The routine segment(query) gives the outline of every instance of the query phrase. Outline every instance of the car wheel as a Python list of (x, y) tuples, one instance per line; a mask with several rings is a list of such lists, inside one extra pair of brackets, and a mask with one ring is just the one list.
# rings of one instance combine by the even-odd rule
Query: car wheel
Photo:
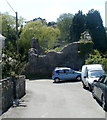
[(56, 83), (60, 82), (60, 79), (59, 78), (55, 78), (54, 81)]
[(77, 75), (76, 80), (80, 81), (82, 79), (80, 78), (82, 77), (78, 76)]
[(87, 88), (83, 81), (82, 80), (83, 88), (86, 89), (87, 89)]
[(102, 107), (106, 112), (107, 110), (106, 101), (104, 96), (102, 94)]

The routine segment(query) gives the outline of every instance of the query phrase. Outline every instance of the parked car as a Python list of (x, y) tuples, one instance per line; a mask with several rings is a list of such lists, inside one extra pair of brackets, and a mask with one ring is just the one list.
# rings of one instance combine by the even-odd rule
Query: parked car
[(89, 88), (90, 92), (92, 89), (92, 84), (94, 80), (98, 80), (100, 76), (101, 76), (105, 73), (104, 72), (103, 68), (101, 64), (92, 64), (88, 65), (83, 65), (82, 68), (81, 79), (82, 77), (83, 88)]
[(98, 99), (102, 104), (102, 108), (106, 111), (107, 111), (107, 75), (104, 75), (100, 77), (98, 81), (96, 80), (95, 79), (92, 85), (93, 87), (92, 93), (93, 97)]
[(55, 82), (59, 82), (61, 80), (81, 80), (81, 72), (72, 70), (71, 68), (65, 67), (56, 67), (52, 73), (52, 78), (54, 81)]

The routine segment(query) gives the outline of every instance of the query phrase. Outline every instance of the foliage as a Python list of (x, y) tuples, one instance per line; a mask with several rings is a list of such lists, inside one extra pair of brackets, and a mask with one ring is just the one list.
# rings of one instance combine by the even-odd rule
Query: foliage
[[(8, 13), (5, 13), (5, 14), (1, 14), (2, 15), (2, 34), (6, 37), (6, 41), (5, 43), (8, 49), (10, 49), (10, 46), (14, 47), (12, 45), (13, 44), (14, 45), (16, 44), (16, 32), (15, 32), (15, 17), (9, 15)], [(12, 44), (11, 44), (12, 43)], [(15, 48), (14, 49), (15, 49)]]
[[(16, 51), (16, 22), (15, 17), (8, 14), (9, 13), (1, 14), (0, 15), (0, 19), (2, 14), (2, 33), (6, 38), (6, 43), (5, 50), (3, 50), (3, 59), (2, 63), (3, 67), (3, 77), (5, 77), (13, 75), (19, 75), (23, 73), (25, 68), (28, 54), (28, 51), (30, 47), (30, 43), (32, 38), (34, 37), (38, 38), (40, 45), (45, 50), (49, 51), (50, 50), (60, 51), (61, 50), (63, 46), (61, 46), (70, 42), (79, 41), (80, 39), (81, 33), (82, 33), (87, 30), (91, 36), (92, 37), (92, 41), (82, 40), (82, 42), (79, 47), (78, 54), (79, 52), (80, 57), (84, 57), (91, 52), (93, 52), (88, 56), (90, 57), (86, 60), (86, 64), (88, 64), (99, 63), (103, 65), (105, 70), (107, 71), (107, 54), (101, 53), (99, 52), (106, 52), (107, 50), (107, 34), (105, 31), (107, 28), (104, 28), (101, 17), (99, 12), (95, 10), (90, 10), (87, 15), (84, 15), (80, 10), (74, 17), (71, 13), (66, 14), (62, 14), (57, 20), (57, 24), (53, 22), (46, 23), (46, 20), (41, 18), (36, 18), (31, 21), (27, 22), (24, 26), (22, 26), (24, 19), (20, 17), (18, 21), (19, 25), (18, 25), (20, 29), (19, 29), (18, 33), (19, 37), (18, 43), (19, 47), (19, 55)], [(93, 51), (93, 44), (96, 49), (99, 49)], [(84, 35), (85, 37), (85, 32)]]
[(78, 54), (79, 52), (80, 57), (85, 58), (85, 56), (89, 54), (93, 49), (93, 42), (92, 41), (88, 41), (87, 39), (87, 41), (81, 40), (79, 47)]
[[(62, 52), (60, 51), (64, 48), (65, 44), (60, 46), (59, 46), (52, 49), (46, 49), (45, 52), (47, 53), (53, 51), (58, 52)], [(67, 43), (66, 45), (68, 45)]]
[(94, 48), (97, 49), (102, 52), (106, 52), (107, 50), (107, 38), (105, 29), (107, 28), (104, 28), (102, 20), (100, 14), (97, 10), (93, 10), (93, 9), (91, 10), (85, 15), (82, 14), (82, 11), (80, 11), (76, 14), (75, 15), (73, 19), (72, 27), (71, 29), (73, 30), (71, 30), (73, 33), (73, 39), (74, 41), (78, 41), (80, 39), (81, 33), (82, 33), (87, 30), (88, 30), (88, 31), (91, 36), (92, 40), (94, 44)]
[(93, 51), (89, 56), (89, 58), (84, 62), (87, 64), (102, 64), (106, 72), (107, 72), (107, 53), (105, 54), (103, 54), (97, 50), (93, 50)]
[(52, 22), (48, 22), (47, 25), (48, 26), (53, 26), (57, 24), (53, 21)]
[(94, 43), (96, 49), (100, 50), (102, 52), (106, 52), (107, 50), (107, 41), (105, 29), (103, 25), (103, 24), (100, 14), (97, 10), (93, 10), (93, 9), (89, 11), (86, 18), (87, 20), (87, 24), (86, 22), (87, 28), (88, 29)]
[(86, 41), (86, 40), (91, 41), (92, 41), (92, 39), (87, 29), (86, 31), (85, 31), (82, 33), (81, 34), (80, 41), (82, 39)]
[(20, 43), (19, 47), (20, 45), (20, 49), (21, 53), (28, 53), (28, 49), (30, 48), (30, 43), (32, 38), (34, 37), (38, 38), (40, 44), (43, 48), (47, 48), (49, 49), (53, 47), (57, 42), (57, 38), (59, 37), (60, 32), (58, 28), (52, 26), (48, 26), (40, 20), (35, 20), (37, 21), (33, 21), (26, 24), (23, 28), (22, 32), (20, 36), (19, 43)]
[[(2, 74), (3, 78), (8, 77), (12, 75), (19, 75), (23, 73), (24, 71), (24, 70), (26, 63), (26, 58), (23, 54), (23, 57), (22, 55), (17, 53), (16, 50), (17, 50), (16, 45), (16, 38), (17, 40), (16, 33), (16, 19), (15, 17), (8, 14), (9, 13), (3, 13), (5, 14), (0, 14), (0, 18), (2, 15), (2, 34), (6, 37), (5, 44), (5, 49), (4, 47), (2, 54), (3, 52), (2, 57), (2, 64), (1, 62), (0, 66), (2, 66)], [(20, 27), (23, 22), (24, 19), (21, 16), (18, 20), (18, 27)]]
[(73, 15), (69, 13), (67, 14), (65, 13), (61, 15), (60, 16), (57, 20), (57, 27), (59, 28), (60, 32), (60, 38), (62, 41), (71, 42), (72, 38), (71, 29), (73, 17)]
[(2, 65), (2, 76), (3, 78), (11, 76), (20, 75), (24, 73), (24, 70), (26, 65), (26, 61), (23, 59), (25, 59), (23, 55), (23, 58), (20, 54), (16, 54), (14, 51), (13, 53), (8, 51), (9, 50), (4, 49), (6, 50), (3, 50)]
[(83, 11), (78, 11), (77, 15), (76, 13), (73, 19), (71, 30), (71, 31), (73, 35), (73, 39), (72, 37), (73, 41), (79, 41), (81, 34), (82, 33), (85, 31), (86, 20), (86, 16), (81, 12)]
[(40, 17), (36, 18), (34, 18), (34, 19), (27, 22), (25, 23), (28, 23), (34, 21), (38, 21), (38, 20), (42, 22), (43, 24), (47, 24), (46, 19), (43, 19)]
[[(8, 49), (10, 51), (14, 51), (15, 53), (16, 49), (16, 18), (15, 17), (8, 14), (9, 13), (3, 13), (5, 14), (0, 14), (1, 17), (2, 15), (1, 19), (2, 17), (2, 33), (6, 38), (5, 45), (7, 50)], [(23, 24), (23, 20), (24, 20), (21, 16), (18, 20), (18, 24), (19, 23), (18, 25), (20, 28), (21, 24)]]

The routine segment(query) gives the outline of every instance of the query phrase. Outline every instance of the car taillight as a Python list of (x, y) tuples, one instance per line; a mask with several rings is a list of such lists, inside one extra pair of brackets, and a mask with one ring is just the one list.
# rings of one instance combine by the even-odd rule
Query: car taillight
[(54, 74), (55, 73), (52, 73), (52, 77)]

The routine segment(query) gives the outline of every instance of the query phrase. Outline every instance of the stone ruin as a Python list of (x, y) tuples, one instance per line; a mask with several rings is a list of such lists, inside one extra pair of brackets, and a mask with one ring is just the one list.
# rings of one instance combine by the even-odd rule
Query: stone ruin
[[(44, 54), (43, 50), (40, 46), (37, 38), (33, 37), (31, 41), (31, 49), (29, 49), (29, 51), (30, 53), (33, 49), (36, 53), (36, 54), (40, 54), (38, 55)], [(31, 54), (29, 54), (29, 55), (30, 55)]]
[(31, 49), (29, 51), (29, 59), (28, 64), (26, 70), (26, 75), (29, 76), (29, 75), (34, 76), (42, 75), (47, 76), (51, 75), (53, 70), (56, 68), (54, 67), (61, 67), (61, 66), (65, 67), (69, 67), (75, 70), (77, 70), (81, 69), (82, 65), (83, 65), (85, 60), (79, 56), (78, 51), (78, 47), (80, 43), (81, 42), (77, 42), (71, 43), (63, 48), (60, 52), (58, 52), (52, 51), (45, 54), (43, 50), (40, 46), (38, 42), (38, 39), (36, 38), (32, 38), (31, 45)]

